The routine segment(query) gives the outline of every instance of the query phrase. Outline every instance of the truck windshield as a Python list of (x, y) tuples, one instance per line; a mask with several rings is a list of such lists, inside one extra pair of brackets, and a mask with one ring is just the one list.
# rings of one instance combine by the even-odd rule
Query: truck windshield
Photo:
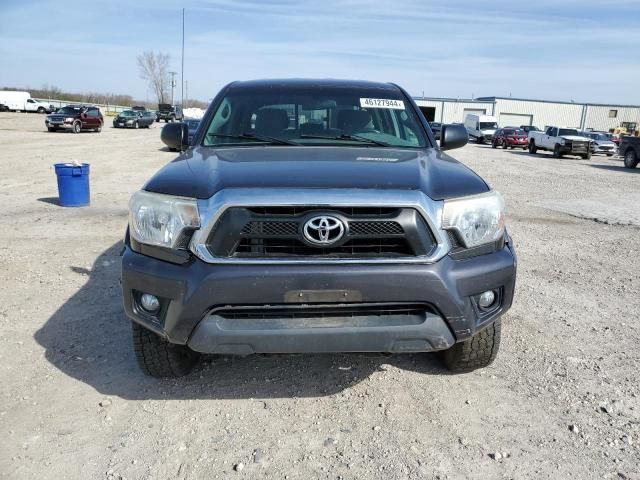
[(222, 100), (207, 127), (203, 145), (207, 146), (248, 145), (278, 145), (423, 147), (427, 145), (422, 129), (411, 106), (399, 92), (387, 89), (367, 89), (320, 87), (272, 88), (240, 88), (230, 91)]
[(577, 130), (575, 129), (562, 129), (562, 127), (559, 131), (559, 136), (563, 136), (572, 135), (578, 136), (579, 134)]
[(498, 128), (498, 126), (496, 122), (480, 122), (479, 125), (479, 130), (494, 130)]
[(131, 110), (125, 110), (120, 113), (120, 116), (125, 117), (132, 117), (137, 115), (135, 111)]

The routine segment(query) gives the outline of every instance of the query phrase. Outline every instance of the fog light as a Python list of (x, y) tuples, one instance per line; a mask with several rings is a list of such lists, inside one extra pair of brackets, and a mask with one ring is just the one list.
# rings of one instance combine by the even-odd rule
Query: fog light
[(479, 307), (483, 309), (487, 309), (491, 307), (494, 303), (496, 298), (494, 291), (486, 291), (480, 295), (478, 299), (478, 303)]
[(140, 299), (140, 303), (143, 309), (150, 313), (155, 313), (159, 310), (160, 306), (159, 300), (156, 296), (146, 293), (141, 295)]

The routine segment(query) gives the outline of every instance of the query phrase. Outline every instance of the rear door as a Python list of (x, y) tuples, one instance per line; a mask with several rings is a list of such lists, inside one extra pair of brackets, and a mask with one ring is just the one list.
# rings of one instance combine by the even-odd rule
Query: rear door
[(90, 108), (87, 113), (87, 119), (86, 121), (88, 125), (88, 128), (97, 128), (101, 126), (99, 115), (99, 110), (96, 108)]

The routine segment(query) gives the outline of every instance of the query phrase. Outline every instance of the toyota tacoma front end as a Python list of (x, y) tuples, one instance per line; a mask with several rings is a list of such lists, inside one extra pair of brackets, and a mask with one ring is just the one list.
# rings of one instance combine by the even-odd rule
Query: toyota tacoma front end
[(506, 227), (504, 199), (473, 172), (442, 151), (466, 144), (467, 134), (461, 126), (443, 126), (441, 145), (437, 145), (427, 123), (409, 96), (397, 85), (333, 80), (277, 80), (232, 83), (214, 99), (190, 145), (185, 145), (185, 125), (165, 125), (163, 139), (186, 152), (158, 172), (130, 201), (130, 219), (123, 257), (122, 281), (125, 311), (133, 322), (134, 349), (143, 371), (158, 377), (188, 374), (201, 353), (229, 354), (329, 352), (441, 352), (446, 366), (455, 371), (466, 371), (490, 364), (499, 349), (501, 317), (512, 305), (517, 261)]

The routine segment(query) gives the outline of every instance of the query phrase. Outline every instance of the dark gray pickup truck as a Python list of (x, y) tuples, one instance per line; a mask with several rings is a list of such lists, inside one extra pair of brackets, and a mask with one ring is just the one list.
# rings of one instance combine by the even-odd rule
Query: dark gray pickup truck
[(640, 160), (640, 137), (623, 136), (620, 143), (619, 149), (619, 153), (623, 158), (625, 167), (631, 169), (636, 168)]
[(468, 137), (463, 125), (442, 125), (439, 146), (419, 109), (403, 89), (393, 84), (330, 80), (267, 80), (231, 83), (212, 102), (190, 144), (186, 124), (166, 124), (162, 133), (164, 142), (184, 153), (156, 173), (130, 201), (130, 217), (122, 263), (123, 306), (133, 325), (133, 344), (139, 364), (146, 373), (160, 377), (185, 375), (195, 366), (200, 353), (225, 354), (332, 352), (440, 352), (445, 365), (453, 371), (467, 371), (488, 365), (495, 357), (500, 343), (501, 317), (512, 305), (516, 275), (516, 259), (513, 244), (506, 230), (503, 198), (472, 171), (443, 152), (466, 144)]

